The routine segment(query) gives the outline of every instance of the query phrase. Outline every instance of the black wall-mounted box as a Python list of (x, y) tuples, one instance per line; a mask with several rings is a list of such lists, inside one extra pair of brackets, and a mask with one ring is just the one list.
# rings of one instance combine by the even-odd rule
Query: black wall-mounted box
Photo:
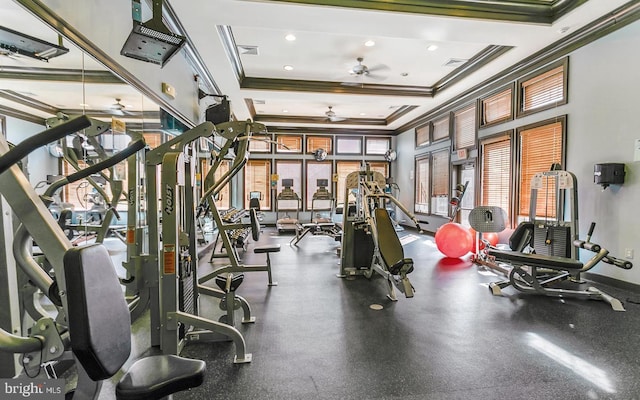
[(623, 184), (625, 175), (625, 164), (621, 163), (602, 163), (594, 165), (594, 183), (607, 186), (613, 184)]

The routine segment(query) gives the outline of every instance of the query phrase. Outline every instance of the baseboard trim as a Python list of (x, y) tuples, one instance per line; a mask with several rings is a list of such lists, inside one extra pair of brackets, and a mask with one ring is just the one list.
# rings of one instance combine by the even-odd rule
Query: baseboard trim
[(640, 285), (631, 283), (617, 279), (597, 274), (587, 272), (582, 275), (587, 279), (614, 287), (630, 291), (636, 293), (640, 293)]

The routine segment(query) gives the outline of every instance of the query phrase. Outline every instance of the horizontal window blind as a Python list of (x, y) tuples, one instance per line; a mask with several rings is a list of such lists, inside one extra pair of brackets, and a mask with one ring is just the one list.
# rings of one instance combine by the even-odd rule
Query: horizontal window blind
[(312, 153), (321, 148), (322, 149), (326, 150), (328, 154), (331, 154), (332, 148), (332, 137), (307, 136), (307, 153)]
[(249, 142), (249, 152), (262, 153), (267, 153), (271, 152), (271, 146), (270, 137), (265, 135), (252, 135), (252, 136)]
[(143, 133), (143, 137), (147, 146), (151, 149), (154, 149), (158, 147), (162, 142), (162, 138), (160, 133)]
[(416, 147), (417, 147), (429, 144), (430, 124), (427, 124), (427, 125), (420, 127), (416, 129), (416, 138), (415, 143)]
[(360, 161), (338, 161), (336, 164), (336, 173), (338, 177), (337, 188), (337, 192), (335, 193), (336, 201), (339, 204), (345, 202), (345, 181), (348, 174), (352, 172), (360, 170)]
[(415, 173), (415, 212), (420, 213), (429, 213), (429, 158), (424, 158), (416, 160)]
[(521, 83), (522, 97), (522, 111), (527, 111), (531, 110), (560, 101), (564, 99), (564, 66), (560, 66)]
[(458, 111), (454, 113), (454, 150), (466, 148), (475, 147), (475, 141), (476, 137), (475, 132), (475, 119), (476, 109), (474, 105)]
[(390, 147), (390, 138), (366, 138), (365, 147), (365, 151), (367, 155), (384, 155)]
[(511, 195), (510, 191), (511, 171), (511, 139), (507, 136), (499, 140), (483, 142), (482, 147), (482, 178), (481, 191), (482, 205), (501, 207), (505, 212), (509, 213)]
[(277, 140), (278, 145), (276, 148), (276, 152), (281, 153), (302, 153), (302, 136), (278, 135)]
[(449, 149), (432, 153), (432, 196), (448, 196), (449, 192)]
[(512, 115), (512, 88), (506, 90), (495, 94), (487, 98), (482, 100), (482, 119), (481, 124), (486, 125), (510, 119)]
[[(555, 122), (545, 125), (525, 130), (519, 132), (521, 158), (519, 183), (520, 187), (519, 216), (529, 216), (531, 193), (531, 180), (535, 173), (549, 171), (553, 163), (562, 163), (562, 122)], [(552, 183), (537, 192), (536, 216), (540, 217), (555, 218), (556, 214), (555, 205), (555, 187)]]
[(433, 141), (444, 139), (449, 137), (449, 118), (448, 116), (439, 120), (438, 120), (433, 123)]
[(249, 210), (249, 193), (253, 191), (262, 192), (261, 209), (266, 210), (271, 209), (270, 171), (271, 165), (269, 160), (253, 160), (249, 159), (245, 166), (245, 208)]

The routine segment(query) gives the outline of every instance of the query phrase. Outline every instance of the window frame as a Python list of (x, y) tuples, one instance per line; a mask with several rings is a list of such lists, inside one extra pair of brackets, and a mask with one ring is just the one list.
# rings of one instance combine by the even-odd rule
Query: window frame
[[(336, 137), (335, 142), (335, 154), (338, 155), (362, 155), (363, 153), (363, 140), (364, 136), (343, 136), (341, 137)], [(339, 149), (339, 145), (341, 140), (358, 140), (360, 149), (359, 152), (340, 152)]]
[(247, 161), (243, 169), (243, 200), (244, 208), (249, 209), (249, 192), (252, 190), (248, 190), (247, 174), (250, 164), (256, 162), (262, 162), (267, 164), (266, 189), (265, 193), (263, 194), (264, 198), (260, 200), (261, 210), (266, 211), (271, 211), (273, 208), (273, 201), (271, 193), (272, 189), (271, 184), (271, 179), (272, 169), (274, 164), (272, 159), (266, 158), (255, 158), (247, 160)]
[[(568, 81), (569, 59), (570, 58), (566, 57), (531, 73), (519, 78), (516, 82), (517, 92), (517, 98), (516, 117), (518, 118), (555, 108), (568, 103)], [(523, 84), (535, 78), (548, 73), (553, 70), (560, 67), (563, 67), (562, 88), (563, 95), (561, 99), (534, 108), (523, 110), (525, 97), (524, 93)]]
[[(275, 153), (280, 154), (302, 154), (304, 147), (303, 139), (302, 135), (284, 134), (276, 134), (275, 140), (276, 142), (275, 149)], [(282, 138), (293, 139), (297, 142), (297, 148), (289, 149), (283, 147), (284, 143), (280, 143)]]
[[(431, 137), (432, 133), (433, 125), (430, 120), (428, 123), (419, 127), (415, 128), (415, 134), (414, 143), (416, 148), (420, 148), (424, 146), (427, 146), (431, 144)], [(426, 140), (420, 142), (418, 138), (422, 135), (426, 135)], [(425, 132), (427, 133), (422, 133)]]
[[(477, 145), (477, 119), (476, 121), (477, 113), (476, 102), (473, 102), (463, 107), (456, 109), (452, 114), (452, 130), (451, 134), (452, 140), (452, 147), (454, 151), (465, 149), (474, 149)], [(470, 144), (458, 147), (459, 133), (457, 129), (456, 129), (459, 116), (464, 113), (468, 113), (473, 119), (472, 123), (468, 126), (474, 131), (472, 132), (473, 138)]]
[[(425, 215), (430, 215), (430, 195), (431, 191), (430, 187), (431, 181), (431, 162), (430, 155), (428, 153), (415, 158), (414, 167), (414, 213)], [(423, 162), (426, 162), (426, 199), (426, 203), (422, 202), (418, 202), (418, 196), (420, 192), (418, 186), (422, 178), (422, 174), (419, 174), (420, 169), (418, 164)]]
[[(450, 111), (446, 114), (432, 120), (431, 140), (432, 144), (438, 143), (447, 140), (451, 139), (451, 120), (452, 120)], [(440, 137), (435, 138), (436, 132), (436, 128), (441, 121), (445, 121), (447, 128), (447, 135)]]
[[(430, 180), (431, 180), (429, 197), (430, 199), (430, 207), (431, 215), (435, 215), (443, 217), (448, 217), (449, 211), (449, 201), (451, 193), (450, 189), (451, 183), (451, 151), (449, 147), (431, 152), (430, 157)], [(436, 170), (435, 156), (439, 156), (441, 154), (445, 155), (447, 160), (444, 164), (446, 166), (447, 176), (444, 185), (444, 194), (436, 196), (434, 192), (436, 188), (436, 181), (435, 177), (440, 177), (442, 173)], [(435, 212), (433, 202), (436, 197), (441, 197), (446, 199), (446, 206), (444, 212)]]
[[(367, 156), (376, 156), (380, 155), (381, 156), (385, 155), (388, 150), (391, 149), (391, 138), (389, 137), (366, 136), (365, 138), (364, 136), (364, 154)], [(371, 152), (370, 149), (369, 141), (382, 141), (384, 140), (387, 144), (386, 149), (385, 151), (381, 153), (377, 152)]]
[(480, 178), (478, 187), (479, 187), (478, 197), (480, 205), (500, 206), (502, 209), (502, 204), (488, 204), (485, 200), (485, 154), (486, 156), (485, 146), (505, 141), (508, 141), (509, 155), (509, 165), (508, 167), (509, 175), (507, 183), (507, 199), (505, 211), (508, 217), (510, 227), (513, 223), (512, 214), (513, 216), (514, 198), (513, 194), (515, 190), (514, 180), (516, 163), (515, 146), (515, 130), (507, 130), (482, 139), (479, 144), (479, 169), (478, 173)]
[(309, 168), (314, 165), (316, 166), (320, 165), (329, 167), (329, 174), (327, 177), (330, 186), (326, 189), (330, 191), (335, 201), (336, 196), (332, 178), (334, 173), (333, 162), (329, 160), (320, 161), (312, 160), (307, 160), (304, 167), (305, 169), (305, 193), (306, 197), (304, 201), (304, 208), (306, 211), (310, 211), (312, 207), (312, 201), (313, 195), (317, 189), (317, 182), (309, 179)]
[[(530, 203), (525, 207), (521, 206), (522, 198), (522, 187), (530, 184), (530, 179), (526, 185), (522, 185), (522, 160), (523, 156), (522, 151), (522, 141), (521, 136), (523, 132), (557, 123), (561, 123), (561, 140), (560, 163), (564, 169), (566, 165), (566, 158), (567, 150), (566, 146), (567, 134), (567, 115), (561, 115), (561, 116), (550, 118), (516, 128), (515, 137), (516, 161), (514, 173), (515, 190), (513, 192), (515, 195), (515, 202), (513, 212), (513, 218), (518, 222), (522, 220), (530, 218), (529, 212), (530, 208)], [(521, 210), (525, 210), (526, 215), (520, 213)], [(538, 198), (540, 199), (541, 197), (539, 193)], [(562, 210), (557, 211), (562, 212)]]
[(307, 137), (306, 135), (306, 140), (305, 144), (306, 154), (314, 154), (315, 150), (317, 150), (317, 148), (313, 149), (310, 148), (311, 142), (314, 139), (328, 139), (329, 141), (329, 148), (319, 147), (324, 149), (327, 153), (329, 155), (333, 154), (334, 143), (334, 139), (332, 136), (326, 135), (308, 135)]
[[(479, 129), (490, 127), (515, 119), (515, 90), (515, 83), (512, 83), (506, 86), (503, 86), (498, 89), (491, 92), (486, 95), (479, 98), (477, 106), (477, 120)], [(509, 115), (502, 117), (490, 122), (485, 122), (485, 101), (497, 96), (510, 90), (511, 92), (509, 98)]]

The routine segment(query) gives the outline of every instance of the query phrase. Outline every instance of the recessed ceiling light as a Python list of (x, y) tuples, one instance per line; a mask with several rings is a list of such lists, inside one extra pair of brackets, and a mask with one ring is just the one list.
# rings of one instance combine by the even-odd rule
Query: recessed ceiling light
[(363, 44), (367, 47), (371, 47), (375, 45), (375, 41), (372, 40), (368, 40)]
[(293, 66), (289, 65), (286, 65), (282, 68), (285, 68), (283, 69), (289, 71), (293, 70)]
[(294, 41), (296, 40), (296, 36), (293, 34), (287, 34), (285, 37), (286, 40), (289, 41)]
[(428, 51), (434, 51), (438, 49), (438, 46), (433, 44), (431, 46), (430, 44), (427, 48)]
[(362, 116), (366, 116), (367, 114), (364, 112), (362, 112), (358, 115)]
[(570, 27), (566, 26), (561, 28), (557, 31), (561, 34), (563, 34), (570, 30)]
[(287, 109), (283, 109), (282, 112), (284, 113), (288, 113), (288, 110)]
[(89, 104), (84, 103), (80, 103), (79, 106), (84, 107), (89, 107)]

